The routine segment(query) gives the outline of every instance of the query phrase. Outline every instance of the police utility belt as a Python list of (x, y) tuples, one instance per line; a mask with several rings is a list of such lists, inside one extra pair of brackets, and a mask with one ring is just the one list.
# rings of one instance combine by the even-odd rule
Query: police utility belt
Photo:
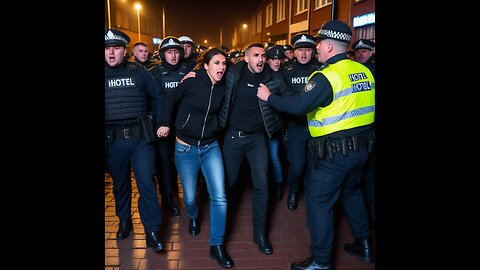
[(310, 140), (308, 147), (311, 154), (315, 161), (318, 162), (319, 159), (324, 159), (327, 155), (329, 159), (333, 159), (334, 154), (341, 153), (346, 156), (349, 152), (354, 151), (358, 151), (359, 147), (364, 146), (368, 146), (368, 152), (371, 153), (373, 149), (373, 147), (375, 140), (375, 132), (371, 132), (365, 135), (353, 136), (342, 138), (331, 138), (327, 136), (317, 137)]
[(155, 132), (154, 127), (153, 120), (150, 115), (146, 115), (138, 118), (138, 125), (133, 127), (116, 129), (114, 128), (107, 128), (105, 133), (106, 139), (106, 143), (111, 143), (117, 138), (134, 139), (132, 140), (137, 141), (141, 139), (145, 136), (148, 143), (155, 141)]

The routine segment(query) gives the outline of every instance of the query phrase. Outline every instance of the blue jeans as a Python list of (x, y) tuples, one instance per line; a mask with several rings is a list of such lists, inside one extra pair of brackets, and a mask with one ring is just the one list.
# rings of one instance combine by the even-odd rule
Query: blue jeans
[(196, 195), (197, 177), (200, 168), (205, 178), (210, 200), (210, 236), (209, 243), (211, 246), (223, 244), (225, 231), (227, 208), (227, 203), (225, 191), (225, 181), (223, 161), (221, 151), (218, 142), (214, 141), (213, 143), (201, 146), (195, 146), (185, 145), (175, 141), (175, 162), (183, 189), (185, 206), (190, 219), (196, 219), (198, 216), (199, 208), (196, 199)]
[(283, 182), (282, 173), (282, 167), (279, 156), (279, 146), (282, 140), (281, 135), (277, 134), (268, 139), (269, 159), (271, 163), (273, 174), (274, 181), (276, 184), (280, 184)]

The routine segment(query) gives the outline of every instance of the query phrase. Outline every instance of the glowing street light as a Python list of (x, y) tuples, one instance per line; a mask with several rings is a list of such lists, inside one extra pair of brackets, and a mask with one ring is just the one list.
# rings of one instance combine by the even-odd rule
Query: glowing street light
[(137, 11), (138, 28), (138, 41), (142, 40), (141, 39), (140, 22), (140, 14), (139, 16), (140, 9), (143, 7), (138, 3), (136, 3), (135, 6), (135, 8)]
[(244, 23), (242, 26), (243, 29), (246, 29), (247, 28), (247, 24)]

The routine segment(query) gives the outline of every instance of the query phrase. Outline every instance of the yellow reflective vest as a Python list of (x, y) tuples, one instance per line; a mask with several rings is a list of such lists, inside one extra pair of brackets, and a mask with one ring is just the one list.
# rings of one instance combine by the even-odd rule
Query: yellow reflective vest
[(315, 109), (307, 114), (308, 124), (309, 130), (312, 137), (324, 136), (339, 131), (353, 128), (370, 124), (374, 122), (375, 112), (375, 81), (373, 76), (369, 69), (362, 64), (348, 59), (345, 59), (329, 65), (326, 65), (311, 74), (308, 79), (310, 81), (315, 74), (321, 73), (327, 78), (331, 85), (333, 90), (333, 99), (332, 103), (325, 107), (319, 107)]

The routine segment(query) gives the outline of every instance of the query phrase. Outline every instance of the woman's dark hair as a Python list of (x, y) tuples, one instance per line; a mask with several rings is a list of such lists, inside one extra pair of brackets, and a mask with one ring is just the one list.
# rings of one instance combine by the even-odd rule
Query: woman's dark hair
[(227, 60), (227, 56), (226, 53), (222, 50), (218, 48), (211, 48), (201, 53), (198, 60), (196, 65), (193, 70), (198, 70), (202, 68), (205, 63), (208, 65), (212, 58), (216, 55), (220, 54), (224, 56)]

